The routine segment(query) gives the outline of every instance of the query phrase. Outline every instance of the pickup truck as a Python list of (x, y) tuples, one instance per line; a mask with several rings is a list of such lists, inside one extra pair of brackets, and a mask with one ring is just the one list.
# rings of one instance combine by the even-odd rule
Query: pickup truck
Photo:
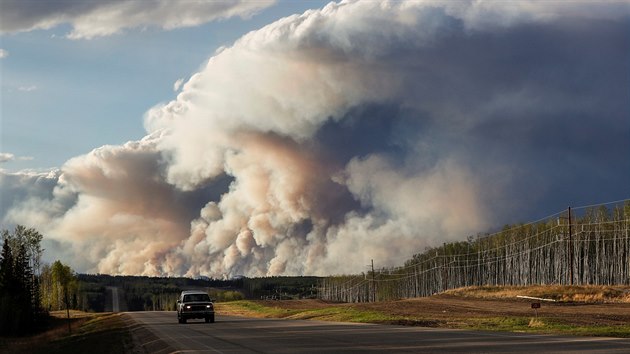
[(205, 319), (206, 324), (207, 322), (214, 323), (215, 319), (214, 308), (212, 301), (207, 293), (203, 291), (191, 290), (187, 291), (183, 291), (177, 301), (177, 317), (179, 323), (186, 323), (188, 319)]

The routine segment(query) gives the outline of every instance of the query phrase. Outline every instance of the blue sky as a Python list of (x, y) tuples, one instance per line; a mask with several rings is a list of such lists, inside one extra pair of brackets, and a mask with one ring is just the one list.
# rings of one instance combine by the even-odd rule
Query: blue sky
[(188, 80), (192, 74), (200, 69), (220, 46), (229, 46), (245, 33), (257, 29), (282, 17), (323, 6), (326, 1), (281, 1), (246, 18), (234, 17), (212, 21), (198, 26), (168, 30), (155, 27), (124, 29), (123, 33), (89, 39), (70, 39), (66, 36), (73, 30), (69, 24), (61, 24), (49, 29), (15, 33), (5, 33), (0, 36), (0, 46), (7, 54), (0, 62), (1, 87), (0, 152), (13, 154), (15, 158), (3, 164), (2, 168), (12, 171), (27, 169), (47, 169), (60, 167), (69, 159), (106, 144), (118, 144), (142, 138), (146, 133), (143, 126), (143, 115), (152, 106), (176, 97), (173, 85), (179, 79)]
[(42, 231), (47, 262), (61, 259), (80, 272), (119, 274), (212, 276), (316, 275), (361, 272), (372, 258), (383, 266), (396, 266), (425, 249), (501, 228), (505, 225), (557, 216), (567, 208), (630, 198), (630, 1), (360, 1), (322, 2), (119, 0), (84, 1), (58, 0), (46, 2), (3, 0), (1, 15), (2, 111), (0, 157), (0, 229), (22, 224)]

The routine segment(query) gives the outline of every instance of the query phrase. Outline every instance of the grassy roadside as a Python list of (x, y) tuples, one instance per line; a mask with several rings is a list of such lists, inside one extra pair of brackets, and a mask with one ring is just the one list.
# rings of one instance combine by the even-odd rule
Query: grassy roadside
[[(628, 318), (629, 287), (561, 287), (536, 286), (532, 287), (479, 287), (459, 289), (445, 293), (438, 305), (434, 305), (429, 301), (423, 302), (425, 307), (410, 314), (388, 303), (356, 304), (344, 304), (313, 302), (306, 302), (300, 306), (294, 306), (291, 301), (240, 301), (216, 304), (217, 313), (228, 315), (273, 318), (300, 319), (347, 322), (392, 324), (458, 329), (494, 331), (525, 332), (529, 333), (630, 338), (630, 321), (619, 320), (603, 321), (605, 317), (611, 318), (616, 310), (625, 311), (624, 318)], [(487, 306), (483, 302), (494, 301), (508, 301), (519, 295), (525, 295), (555, 299), (566, 304), (578, 303), (582, 306), (556, 307), (547, 307), (551, 312), (566, 312), (553, 314), (543, 311), (536, 319), (531, 310), (518, 313), (509, 310), (502, 314), (479, 310), (476, 306)], [(607, 314), (593, 313), (583, 314), (581, 309), (592, 304), (606, 307)], [(459, 307), (448, 307), (459, 300), (467, 301), (464, 305), (458, 303)], [(521, 308), (528, 308), (529, 302), (515, 303)], [(457, 311), (464, 307), (465, 311)]]
[(8, 338), (0, 338), (0, 353), (31, 353), (35, 354), (80, 353), (100, 354), (111, 353), (131, 353), (133, 348), (132, 337), (119, 313), (88, 313), (72, 311), (70, 321), (72, 333), (68, 333), (68, 322), (65, 318), (65, 313), (51, 313), (51, 324), (47, 330), (32, 336)]
[(543, 334), (553, 334), (579, 336), (596, 336), (607, 337), (630, 338), (630, 324), (621, 326), (593, 325), (577, 325), (560, 320), (541, 317), (537, 319), (532, 317), (525, 317), (508, 316), (504, 317), (492, 317), (481, 319), (465, 319), (454, 326), (447, 326), (451, 328), (492, 331), (521, 332)]
[(551, 299), (560, 302), (595, 303), (630, 303), (630, 287), (626, 286), (608, 286), (586, 285), (565, 286), (559, 285), (534, 285), (532, 286), (474, 286), (449, 290), (443, 293), (467, 298), (488, 299), (507, 299), (526, 294), (530, 296)]
[(332, 306), (324, 308), (290, 309), (287, 308), (266, 306), (257, 301), (245, 300), (215, 304), (216, 312), (223, 315), (242, 316), (264, 318), (305, 319), (344, 322), (373, 323), (385, 323), (397, 320), (397, 317), (377, 311), (363, 310), (345, 306)]

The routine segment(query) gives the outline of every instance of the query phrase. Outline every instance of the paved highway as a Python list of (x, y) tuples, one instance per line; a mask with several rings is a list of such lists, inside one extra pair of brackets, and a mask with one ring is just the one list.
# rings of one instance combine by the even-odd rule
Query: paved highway
[(137, 339), (146, 352), (227, 353), (356, 353), (360, 352), (437, 353), (630, 353), (630, 340), (607, 338), (566, 337), (512, 333), (480, 332), (382, 325), (336, 323), (316, 321), (264, 319), (218, 316), (215, 324), (207, 324), (200, 320), (189, 320), (188, 324), (178, 324), (175, 312), (130, 312), (126, 314), (142, 325), (136, 325), (136, 335), (139, 328), (152, 335)]

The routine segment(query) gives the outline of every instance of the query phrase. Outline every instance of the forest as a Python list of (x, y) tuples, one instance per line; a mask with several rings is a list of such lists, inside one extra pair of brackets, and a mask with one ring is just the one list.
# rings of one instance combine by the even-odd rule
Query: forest
[(429, 248), (406, 261), (402, 266), (388, 269), (384, 268), (356, 275), (331, 276), (322, 279), (318, 288), (318, 297), (325, 300), (349, 302), (365, 302), (427, 296), (450, 289), (476, 285), (531, 285), (535, 284), (594, 285), (630, 284), (630, 202), (626, 200), (618, 203), (611, 208), (601, 205), (569, 209), (532, 223), (508, 226), (493, 234), (470, 236), (466, 241), (446, 243), (439, 247)]
[(121, 311), (174, 311), (177, 298), (182, 290), (197, 289), (203, 289), (207, 291), (212, 299), (219, 302), (246, 299), (289, 299), (315, 297), (316, 293), (316, 286), (320, 278), (314, 277), (267, 277), (253, 278), (241, 277), (234, 279), (223, 280), (206, 278), (166, 277), (126, 276), (115, 276), (100, 274), (76, 274), (76, 286), (72, 289), (70, 308), (91, 312), (111, 311), (107, 287), (117, 287), (120, 300)]

